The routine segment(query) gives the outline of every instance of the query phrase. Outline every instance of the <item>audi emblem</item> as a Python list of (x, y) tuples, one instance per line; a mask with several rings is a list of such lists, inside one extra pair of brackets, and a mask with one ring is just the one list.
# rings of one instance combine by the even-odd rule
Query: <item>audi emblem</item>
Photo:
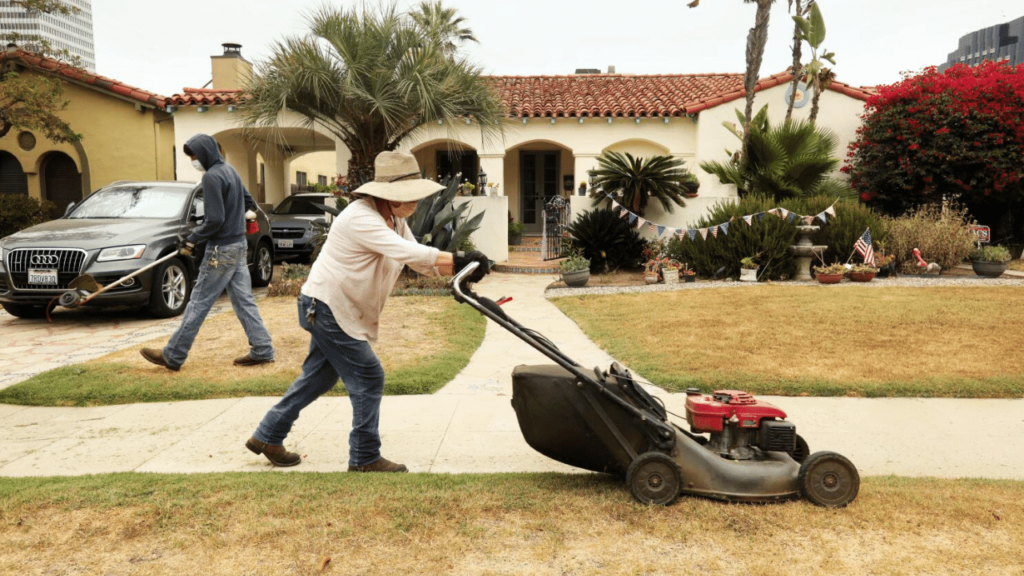
[(31, 264), (39, 266), (54, 266), (58, 265), (59, 261), (59, 256), (55, 255), (33, 255), (30, 260)]

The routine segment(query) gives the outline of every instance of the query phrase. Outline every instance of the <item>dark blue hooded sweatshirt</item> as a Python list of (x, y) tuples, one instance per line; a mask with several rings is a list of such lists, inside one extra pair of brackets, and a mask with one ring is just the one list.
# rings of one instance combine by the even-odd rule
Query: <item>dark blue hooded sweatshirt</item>
[(215, 140), (206, 134), (198, 134), (186, 141), (186, 146), (206, 170), (202, 179), (202, 184), (204, 199), (204, 221), (188, 237), (189, 242), (198, 243), (206, 239), (211, 246), (220, 246), (238, 243), (245, 240), (245, 212), (249, 209), (256, 210), (256, 204), (243, 184), (237, 171), (223, 160)]

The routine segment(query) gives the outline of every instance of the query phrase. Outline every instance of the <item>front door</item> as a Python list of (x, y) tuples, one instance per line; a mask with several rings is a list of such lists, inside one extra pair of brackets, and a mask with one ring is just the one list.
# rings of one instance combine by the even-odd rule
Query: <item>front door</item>
[(543, 215), (543, 206), (552, 198), (559, 195), (560, 165), (559, 151), (522, 151), (520, 159), (520, 221), (525, 225), (527, 233), (538, 234), (542, 233)]

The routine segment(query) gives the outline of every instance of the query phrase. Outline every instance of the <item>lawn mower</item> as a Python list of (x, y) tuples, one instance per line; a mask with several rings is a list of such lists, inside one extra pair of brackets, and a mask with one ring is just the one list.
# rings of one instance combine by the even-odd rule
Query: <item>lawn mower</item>
[(606, 369), (587, 370), (558, 349), (548, 338), (510, 318), (496, 301), (476, 295), (464, 281), (479, 264), (468, 265), (451, 280), (456, 301), (466, 303), (552, 360), (554, 365), (519, 365), (512, 372), (513, 393), (512, 404), (525, 440), (534, 449), (548, 457), (574, 467), (622, 476), (635, 500), (646, 504), (669, 505), (681, 494), (744, 502), (769, 502), (803, 497), (823, 507), (844, 507), (856, 498), (861, 480), (855, 466), (841, 454), (825, 451), (810, 453), (808, 445), (782, 410), (743, 391), (717, 390), (707, 395), (694, 388), (686, 390), (685, 419), (688, 429), (672, 421), (664, 403), (646, 391), (618, 361)]

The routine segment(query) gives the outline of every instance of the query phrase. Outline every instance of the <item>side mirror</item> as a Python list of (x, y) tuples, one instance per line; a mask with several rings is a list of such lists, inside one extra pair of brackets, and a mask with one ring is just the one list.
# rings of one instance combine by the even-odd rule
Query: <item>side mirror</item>
[(71, 213), (71, 212), (73, 208), (76, 204), (75, 202), (71, 202), (66, 208), (64, 214), (64, 216), (66, 216)]

